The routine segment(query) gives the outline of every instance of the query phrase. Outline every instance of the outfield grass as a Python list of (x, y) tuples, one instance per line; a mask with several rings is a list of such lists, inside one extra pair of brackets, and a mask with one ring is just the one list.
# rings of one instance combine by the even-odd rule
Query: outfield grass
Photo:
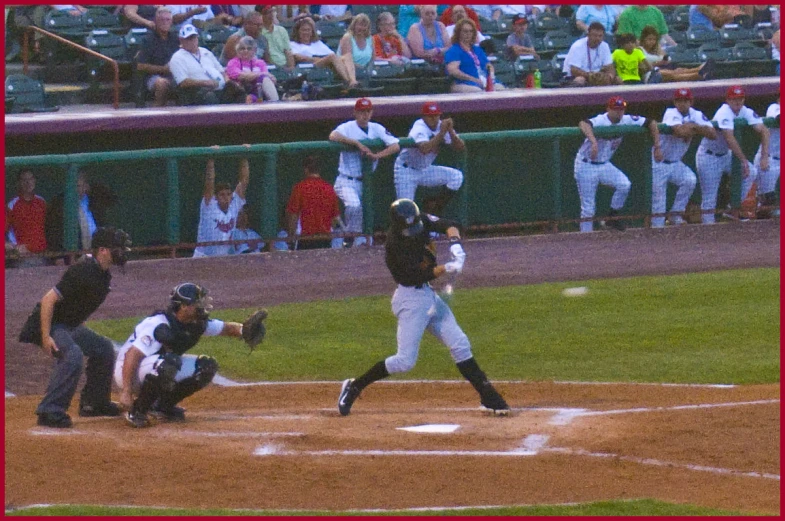
[(737, 516), (754, 514), (667, 503), (656, 500), (645, 499), (628, 501), (606, 501), (572, 505), (516, 507), (499, 508), (427, 511), (343, 512), (244, 510), (215, 509), (209, 510), (115, 507), (103, 506), (60, 506), (28, 508), (16, 511), (6, 512), (6, 515), (31, 516), (83, 516), (87, 515), (98, 516), (261, 516), (366, 516), (370, 514), (396, 516), (472, 515), (489, 516), (685, 516), (689, 515), (702, 516)]
[[(470, 337), (475, 355), (492, 379), (547, 381), (551, 380), (746, 384), (779, 382), (779, 269), (750, 269), (659, 277), (644, 277), (476, 289), (458, 289), (451, 305), (462, 328)], [(192, 351), (217, 357), (223, 376), (249, 381), (338, 380), (361, 373), (377, 361), (395, 352), (396, 321), (390, 310), (390, 296), (270, 306), (267, 338), (258, 351), (249, 355), (245, 345), (231, 338), (206, 338)], [(426, 333), (416, 368), (402, 378), (455, 379), (459, 376), (445, 349)], [(90, 327), (122, 343), (141, 317), (89, 323)], [(250, 313), (250, 309), (216, 310), (212, 317), (240, 321)], [(563, 288), (586, 285), (590, 293), (581, 297), (563, 297)], [(151, 310), (160, 303), (151, 301)]]

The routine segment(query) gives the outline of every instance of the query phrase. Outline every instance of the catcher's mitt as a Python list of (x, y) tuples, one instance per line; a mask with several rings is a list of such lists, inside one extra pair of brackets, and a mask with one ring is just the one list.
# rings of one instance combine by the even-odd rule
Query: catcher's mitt
[(266, 328), (263, 321), (268, 317), (268, 313), (264, 308), (255, 312), (243, 322), (242, 331), (242, 338), (250, 348), (252, 352), (257, 345), (263, 341), (266, 334)]

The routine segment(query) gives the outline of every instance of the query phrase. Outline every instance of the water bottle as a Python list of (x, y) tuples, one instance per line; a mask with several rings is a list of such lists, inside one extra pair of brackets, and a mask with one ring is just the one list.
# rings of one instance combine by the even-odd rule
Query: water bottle
[(495, 77), (492, 66), (489, 62), (486, 67), (487, 75), (486, 91), (490, 92), (494, 91), (494, 83)]
[(301, 97), (303, 101), (307, 101), (309, 98), (309, 85), (307, 81), (303, 81), (301, 88)]
[(534, 89), (538, 89), (542, 88), (541, 81), (541, 73), (539, 69), (535, 69), (533, 76), (534, 76)]

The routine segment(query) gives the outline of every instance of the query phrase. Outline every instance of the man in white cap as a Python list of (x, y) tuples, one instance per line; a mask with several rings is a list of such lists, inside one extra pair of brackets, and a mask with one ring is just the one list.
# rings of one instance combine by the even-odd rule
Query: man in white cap
[(231, 81), (227, 82), (224, 69), (212, 52), (205, 48), (199, 46), (198, 31), (192, 24), (184, 24), (179, 31), (180, 48), (170, 59), (169, 68), (178, 88), (178, 93), (181, 105), (197, 105), (238, 102), (243, 101), (245, 97), (244, 92), (240, 86)]

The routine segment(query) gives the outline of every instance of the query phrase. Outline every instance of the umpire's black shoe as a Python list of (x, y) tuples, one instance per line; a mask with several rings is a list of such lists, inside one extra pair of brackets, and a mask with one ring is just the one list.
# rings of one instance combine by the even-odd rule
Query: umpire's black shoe
[(171, 422), (185, 422), (185, 409), (179, 406), (163, 407), (156, 401), (149, 412), (151, 415), (159, 419)]
[(84, 417), (115, 417), (119, 416), (123, 413), (117, 403), (113, 402), (106, 402), (108, 403), (97, 405), (87, 404), (81, 403), (79, 409), (79, 416)]
[(38, 415), (37, 425), (40, 426), (54, 428), (71, 428), (73, 424), (71, 419), (68, 414), (42, 413)]
[(354, 385), (354, 379), (348, 379), (343, 382), (338, 402), (338, 409), (341, 415), (344, 416), (348, 415), (354, 402), (359, 396), (361, 391)]
[(496, 416), (508, 416), (510, 413), (510, 408), (504, 399), (489, 382), (482, 391), (481, 398), (481, 407)]

